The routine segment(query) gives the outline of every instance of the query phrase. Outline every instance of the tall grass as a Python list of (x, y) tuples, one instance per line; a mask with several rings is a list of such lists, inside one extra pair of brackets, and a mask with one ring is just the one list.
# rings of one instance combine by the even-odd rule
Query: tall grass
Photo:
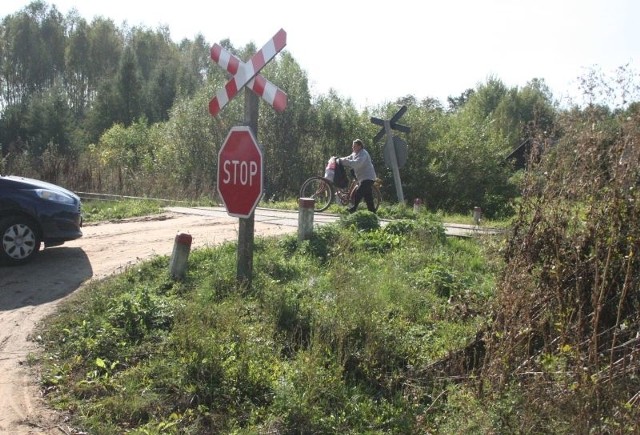
[(638, 433), (640, 429), (640, 366), (638, 357), (640, 352), (640, 262), (638, 254), (640, 239), (640, 195), (638, 191), (640, 151), (640, 112), (636, 106), (621, 111), (612, 119), (603, 107), (592, 106), (583, 112), (566, 114), (562, 128), (571, 133), (538, 156), (533, 155), (524, 186), (524, 193), (505, 253), (507, 265), (499, 282), (495, 322), (492, 329), (484, 381), (491, 387), (491, 397), (513, 396), (515, 391), (526, 405), (517, 409), (517, 419), (533, 432), (549, 430), (582, 433)]

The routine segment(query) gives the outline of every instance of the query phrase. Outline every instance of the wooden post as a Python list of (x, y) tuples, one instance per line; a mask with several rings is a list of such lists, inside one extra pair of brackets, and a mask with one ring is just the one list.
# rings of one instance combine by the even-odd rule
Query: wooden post
[[(239, 218), (239, 228), (237, 252), (237, 280), (239, 284), (250, 287), (252, 282), (253, 260), (254, 241), (255, 211), (247, 218)], [(244, 90), (244, 119), (245, 125), (249, 127), (256, 138), (257, 138), (258, 115), (259, 101), (257, 96), (246, 87)]]

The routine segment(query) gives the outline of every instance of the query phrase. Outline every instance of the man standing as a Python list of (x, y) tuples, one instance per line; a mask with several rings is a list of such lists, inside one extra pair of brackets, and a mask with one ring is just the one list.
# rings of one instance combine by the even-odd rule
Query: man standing
[(336, 162), (354, 170), (358, 185), (355, 195), (353, 207), (348, 210), (351, 214), (356, 211), (361, 200), (364, 199), (369, 211), (375, 213), (375, 210), (373, 198), (372, 187), (376, 179), (376, 174), (369, 154), (364, 148), (363, 142), (359, 139), (355, 139), (352, 144), (352, 154), (346, 157), (338, 158)]

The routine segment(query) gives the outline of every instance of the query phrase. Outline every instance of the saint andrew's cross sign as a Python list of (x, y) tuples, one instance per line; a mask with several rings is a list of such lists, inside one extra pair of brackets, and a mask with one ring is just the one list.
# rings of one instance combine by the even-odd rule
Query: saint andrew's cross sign
[(286, 33), (282, 28), (276, 35), (245, 64), (218, 44), (214, 44), (211, 50), (211, 58), (233, 75), (224, 88), (219, 90), (209, 104), (209, 111), (212, 116), (216, 116), (223, 107), (246, 85), (270, 104), (278, 111), (283, 111), (287, 103), (286, 94), (259, 74), (260, 70), (279, 52), (286, 46)]
[(403, 166), (407, 158), (407, 144), (400, 138), (393, 135), (392, 130), (396, 130), (408, 133), (410, 132), (410, 127), (396, 123), (404, 114), (407, 110), (407, 106), (402, 106), (392, 117), (389, 121), (373, 117), (370, 118), (371, 122), (382, 127), (373, 140), (376, 142), (386, 135), (386, 140), (384, 150), (385, 161), (392, 170), (395, 185), (399, 203), (404, 203), (404, 197), (402, 189), (402, 184), (400, 179), (399, 168)]
[[(287, 95), (275, 85), (266, 79), (261, 74), (257, 74), (245, 85), (250, 89), (278, 112), (283, 112), (287, 104)], [(219, 65), (227, 70), (230, 74), (235, 75), (244, 64), (241, 60), (218, 44), (214, 44), (211, 50), (211, 58)], [(220, 110), (220, 101), (217, 96), (214, 104), (213, 99), (210, 105), (210, 111), (214, 117)]]

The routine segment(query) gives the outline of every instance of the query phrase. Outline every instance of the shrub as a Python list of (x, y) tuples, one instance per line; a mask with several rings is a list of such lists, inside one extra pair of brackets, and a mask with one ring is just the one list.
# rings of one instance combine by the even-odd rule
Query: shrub
[(378, 218), (375, 213), (372, 213), (368, 211), (361, 210), (349, 215), (342, 216), (340, 220), (340, 225), (346, 228), (351, 227), (361, 231), (371, 231), (380, 228), (380, 224)]

